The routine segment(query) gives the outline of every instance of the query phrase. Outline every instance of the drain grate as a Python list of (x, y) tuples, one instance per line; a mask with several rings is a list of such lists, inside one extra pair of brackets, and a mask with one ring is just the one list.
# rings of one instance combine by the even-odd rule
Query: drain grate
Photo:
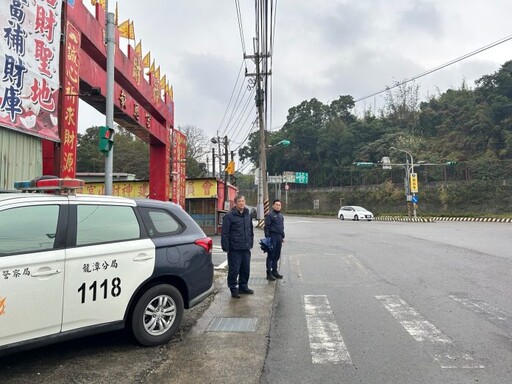
[(206, 329), (206, 332), (254, 332), (256, 328), (257, 322), (257, 318), (235, 318), (217, 317), (213, 318)]

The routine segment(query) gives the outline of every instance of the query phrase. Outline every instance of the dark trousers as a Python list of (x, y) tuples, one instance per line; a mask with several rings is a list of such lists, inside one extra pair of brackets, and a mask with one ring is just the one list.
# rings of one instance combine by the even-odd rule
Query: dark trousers
[(238, 287), (241, 289), (247, 289), (250, 272), (250, 262), (251, 254), (250, 250), (238, 250), (228, 252), (228, 275), (227, 280), (228, 286), (231, 291), (238, 289)]
[(278, 262), (280, 258), (281, 254), (282, 244), (282, 237), (279, 235), (271, 235), (273, 250), (270, 254), (267, 254), (266, 263), (266, 267), (267, 271), (272, 270), (276, 270), (277, 272), (278, 266)]

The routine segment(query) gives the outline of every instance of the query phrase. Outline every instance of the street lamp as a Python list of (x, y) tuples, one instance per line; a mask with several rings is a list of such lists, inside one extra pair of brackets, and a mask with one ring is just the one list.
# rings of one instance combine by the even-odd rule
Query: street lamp
[(267, 153), (270, 149), (281, 146), (284, 147), (286, 147), (290, 145), (290, 140), (288, 140), (284, 139), (273, 145), (267, 145), (266, 149), (267, 151)]
[(415, 195), (416, 191), (412, 192), (411, 189), (411, 175), (415, 175), (414, 168), (414, 160), (412, 155), (409, 151), (401, 149), (394, 147), (390, 147), (389, 150), (395, 150), (406, 153), (410, 158), (410, 167), (409, 164), (409, 159), (406, 155), (406, 163), (405, 167), (406, 175), (405, 181), (406, 197), (408, 202), (412, 200), (413, 206), (413, 213), (415, 219), (417, 216), (415, 199)]

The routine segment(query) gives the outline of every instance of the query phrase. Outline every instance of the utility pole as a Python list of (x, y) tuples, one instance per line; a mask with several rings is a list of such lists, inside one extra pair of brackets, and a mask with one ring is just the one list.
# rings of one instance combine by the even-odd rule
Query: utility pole
[(224, 138), (224, 160), (225, 164), (224, 173), (225, 178), (224, 179), (224, 210), (229, 210), (229, 199), (228, 180), (229, 176), (228, 171), (229, 156), (228, 147), (228, 138), (227, 134)]
[[(235, 186), (236, 186), (236, 179), (234, 175), (234, 174), (233, 172), (232, 177), (230, 177), (230, 183)], [(234, 151), (229, 152), (231, 153), (231, 163), (232, 161), (234, 165)], [(234, 168), (233, 171), (234, 173)]]
[(221, 147), (220, 138), (217, 136), (218, 152), (218, 161), (219, 159), (218, 167), (219, 165), (218, 173), (219, 179), (221, 179), (222, 165), (222, 156)]
[(212, 147), (212, 177), (215, 178), (216, 178), (215, 160), (215, 149), (216, 148)]
[[(255, 77), (256, 94), (255, 99), (258, 112), (258, 116), (260, 139), (259, 170), (258, 199), (257, 219), (259, 220), (258, 227), (263, 226), (263, 221), (265, 216), (269, 211), (269, 196), (267, 178), (266, 139), (265, 132), (265, 104), (266, 96), (262, 84), (264, 79), (272, 73), (266, 72), (267, 64), (267, 60), (270, 56), (267, 51), (267, 46), (266, 42), (267, 36), (267, 27), (266, 20), (262, 21), (259, 20), (259, 3), (262, 3), (265, 9), (261, 10), (262, 15), (266, 13), (267, 1), (261, 1), (255, 0), (256, 8), (256, 36), (254, 39), (254, 55), (244, 55), (244, 59), (253, 59), (256, 67), (256, 73), (246, 73), (246, 76)], [(260, 40), (261, 40), (265, 53), (261, 53), (260, 48)], [(265, 27), (261, 32), (259, 26), (261, 22)], [(264, 69), (262, 72), (261, 65)]]
[[(114, 13), (108, 12), (108, 2), (107, 0), (105, 5), (106, 19), (106, 33), (105, 37), (107, 49), (106, 78), (106, 124), (107, 128), (113, 128), (114, 100), (114, 82), (115, 36), (115, 28), (114, 23), (115, 17)], [(112, 195), (113, 185), (113, 153), (114, 147), (112, 146), (105, 159), (105, 195)]]

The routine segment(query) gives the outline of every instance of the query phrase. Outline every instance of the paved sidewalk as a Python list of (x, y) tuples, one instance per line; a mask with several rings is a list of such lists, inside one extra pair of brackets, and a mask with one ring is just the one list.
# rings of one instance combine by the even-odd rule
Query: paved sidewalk
[[(275, 287), (277, 282), (266, 281), (265, 256), (256, 243), (252, 251), (251, 272), (249, 287), (255, 291), (254, 295), (242, 295), (240, 299), (232, 299), (226, 282), (227, 271), (216, 270), (216, 295), (211, 305), (183, 340), (169, 351), (168, 361), (149, 376), (148, 383), (208, 383), (212, 384), (219, 383), (259, 383), (267, 350)], [(217, 246), (221, 238), (217, 236), (212, 238)], [(259, 239), (259, 234), (256, 230), (255, 239)]]

